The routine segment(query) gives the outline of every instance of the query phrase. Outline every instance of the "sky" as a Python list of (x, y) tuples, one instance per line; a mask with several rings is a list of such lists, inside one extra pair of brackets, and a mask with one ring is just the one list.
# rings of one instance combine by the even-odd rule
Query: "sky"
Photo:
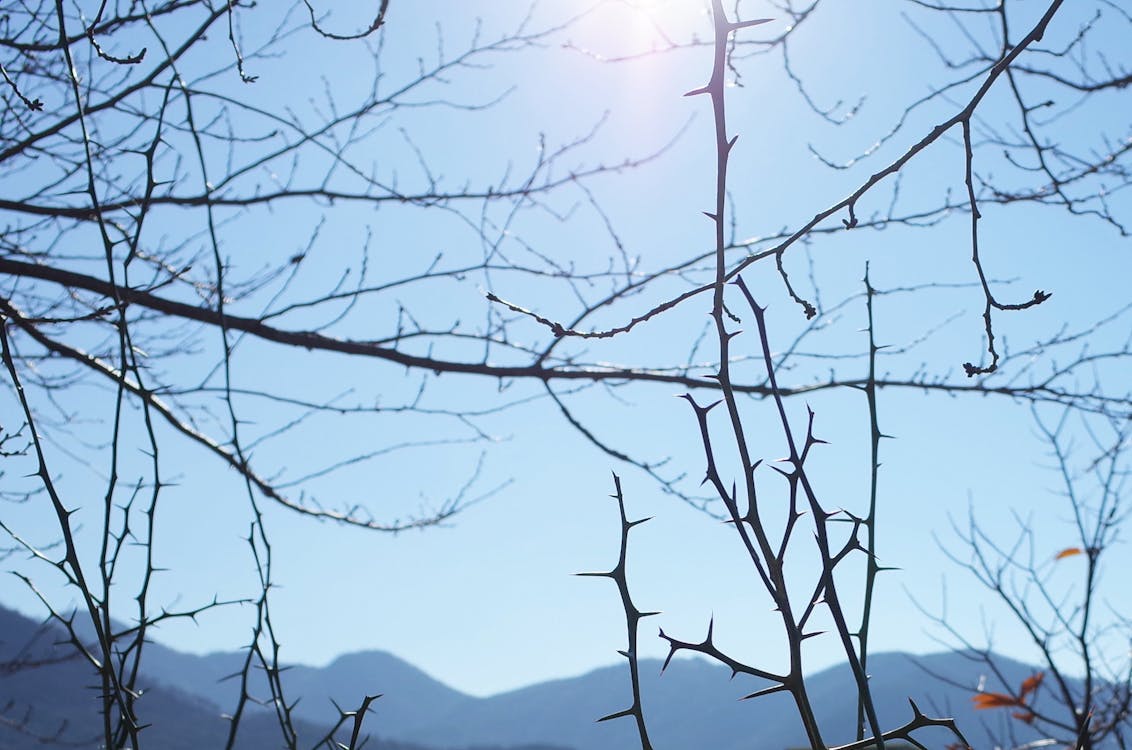
[[(241, 401), (245, 437), (265, 437), (253, 454), (287, 483), (349, 457), (412, 443), (296, 485), (338, 507), (364, 502), (379, 519), (402, 518), (449, 496), (478, 471), (471, 493), (489, 495), (437, 528), (390, 535), (318, 522), (265, 503), (277, 587), (270, 601), (285, 661), (321, 665), (353, 650), (388, 650), (459, 690), (487, 695), (617, 662), (625, 628), (614, 585), (574, 573), (607, 569), (616, 561), (619, 527), (611, 474), (621, 476), (630, 517), (652, 517), (633, 533), (629, 551), (630, 585), (639, 608), (663, 612), (642, 626), (642, 654), (665, 655), (656, 627), (685, 640), (700, 640), (713, 617), (718, 645), (765, 668), (780, 668), (784, 657), (770, 606), (731, 528), (663, 492), (653, 478), (597, 449), (566, 423), (538, 385), (446, 376), (427, 378), (427, 407), (516, 405), (474, 419), (486, 441), (449, 416), (405, 413), (311, 416), (275, 436), (294, 412), (254, 397)], [(708, 39), (711, 30), (701, 2), (611, 2), (534, 48), (489, 55), (413, 99), (417, 106), (367, 121), (374, 135), (350, 149), (373, 149), (375, 164), (403, 184), (479, 185), (531, 167), (541, 139), (552, 149), (602, 126), (562, 164), (578, 169), (667, 150), (648, 163), (566, 187), (518, 215), (499, 240), (506, 254), (524, 264), (541, 252), (597, 272), (630, 259), (643, 272), (709, 249), (713, 230), (700, 213), (713, 202), (713, 139), (708, 101), (682, 94), (706, 82), (712, 60), (707, 46), (665, 51), (666, 40)], [(1073, 541), (1070, 510), (1028, 405), (1005, 399), (884, 389), (878, 398), (883, 444), (877, 546), (888, 572), (879, 579), (872, 649), (934, 652), (956, 643), (933, 614), (965, 636), (1023, 660), (1035, 654), (992, 598), (948, 556), (967, 559), (961, 537), (971, 511), (994, 539), (1011, 540), (1024, 523), (1043, 565)], [(854, 116), (835, 126), (811, 112), (775, 53), (736, 62), (740, 76), (728, 90), (729, 128), (740, 136), (732, 156), (731, 205), (736, 238), (768, 237), (809, 220), (957, 110), (972, 88), (963, 86), (913, 111), (894, 136), (850, 169), (829, 169), (813, 153), (841, 162), (869, 149), (912, 102), (950, 74), (912, 25), (919, 17), (899, 2), (877, 2), (865, 18), (848, 3), (823, 5), (791, 42), (791, 64), (815, 102)], [(794, 384), (821, 381), (829, 371), (864, 373), (864, 270), (882, 291), (935, 282), (939, 287), (877, 298), (877, 339), (895, 348), (879, 367), (896, 374), (920, 371), (956, 377), (962, 362), (982, 356), (982, 299), (970, 259), (968, 215), (957, 211), (931, 226), (823, 235), (787, 257), (791, 278), (825, 310), (782, 379)], [(470, 204), (451, 209), (306, 203), (234, 214), (223, 224), (224, 249), (236, 274), (267, 268), (309, 245), (312, 258), (291, 294), (295, 299), (331, 287), (346, 266), (356, 272), (368, 236), (374, 279), (414, 272), (435, 257), (477, 257), (502, 214)], [(1118, 312), (1127, 303), (1128, 241), (1109, 225), (1052, 207), (1012, 206), (988, 208), (982, 228), (988, 274), (1012, 301), (1046, 288), (1055, 295), (1038, 309), (997, 315), (996, 330), (1016, 349)], [(444, 47), (447, 56), (470, 42), (479, 15), (485, 40), (522, 21), (525, 3), (420, 3), (392, 8), (379, 68), (362, 44), (328, 44), (298, 34), (282, 56), (248, 60), (259, 80), (217, 84), (265, 106), (284, 101), (301, 117), (364, 93), (378, 71), (391, 88)], [(163, 461), (176, 482), (164, 493), (157, 533), (161, 567), (151, 600), (172, 609), (256, 594), (246, 538), (250, 516), (240, 479), (198, 448), (163, 431)], [(620, 384), (572, 393), (567, 401), (592, 432), (675, 475), (700, 476), (704, 461), (691, 410), (671, 385)], [(392, 405), (414, 398), (423, 376), (381, 363), (280, 348), (252, 340), (240, 342), (233, 378), (295, 396)], [(330, 327), (336, 335), (366, 337), (370, 325), (383, 331), (402, 303), (435, 328), (486, 319), (486, 291), (557, 320), (570, 319), (579, 303), (555, 280), (502, 271), (399, 292)], [(868, 496), (867, 412), (863, 393), (842, 387), (787, 400), (796, 429), (812, 407), (820, 445), (808, 465), (826, 505), (863, 511)], [(575, 347), (585, 361), (656, 365), (710, 360), (711, 341), (696, 349), (711, 302), (705, 295), (625, 336)], [(86, 389), (64, 397), (85, 418), (74, 443), (48, 443), (49, 454), (87, 535), (98, 526), (99, 472), (101, 446), (107, 415)], [(963, 190), (962, 161), (952, 138), (912, 162), (897, 194), (884, 185), (857, 208), (862, 218), (895, 206), (910, 212)], [(240, 648), (251, 634), (251, 607), (231, 606), (158, 628), (155, 640), (196, 654)], [(808, 325), (771, 266), (760, 262), (745, 275), (766, 311), (776, 352), (788, 347)], [(668, 279), (585, 324), (611, 326), (688, 287), (701, 273)], [(1105, 94), (1050, 126), (1059, 138), (1095, 139), (1096, 118), (1113, 117), (1115, 97)], [(759, 455), (771, 461), (785, 452), (769, 402), (743, 402)], [(3, 508), (4, 517), (40, 543), (53, 538), (52, 518), (35, 502)], [(59, 607), (75, 601), (44, 566), (16, 555), (3, 565), (29, 573)], [(42, 615), (34, 597), (16, 576), (0, 578), (0, 603)], [(769, 3), (743, 2), (743, 15), (774, 18), (750, 38), (779, 33), (788, 22)], [(815, 671), (840, 660), (836, 642), (824, 636), (809, 643), (807, 666)], [(578, 4), (553, 0), (535, 9), (531, 29), (571, 16)], [(930, 28), (938, 45), (962, 52), (967, 41), (957, 25)], [(1126, 315), (1094, 335), (1097, 351), (1128, 336)], [(333, 316), (323, 311), (280, 316), (281, 326), (319, 325)], [(988, 102), (984, 136), (1010, 108), (996, 90)], [(271, 26), (250, 14), (242, 22), (248, 50)], [(769, 470), (759, 477), (770, 504), (782, 501), (782, 484)], [(1071, 587), (1079, 559), (1050, 568), (1057, 584)], [(204, 357), (176, 359), (187, 380), (211, 367)], [(522, 321), (513, 330), (530, 342), (547, 341), (547, 331)], [(737, 345), (746, 358), (756, 353), (753, 325), (742, 313), (746, 332)], [(1109, 575), (1131, 562), (1126, 544), (1110, 549)], [(1127, 614), (1129, 593), (1110, 587), (1105, 602)], [(9, 393), (0, 407), (5, 426), (19, 422)], [(157, 234), (192, 232), (172, 214)], [(326, 22), (352, 29), (362, 22), (337, 11)], [(1053, 36), (1072, 36), (1080, 18), (1069, 14)], [(745, 358), (736, 371), (757, 380), (760, 362)], [(988, 156), (987, 167), (1009, 182), (1011, 168)], [(453, 345), (444, 352), (473, 359), (478, 351)], [(144, 472), (140, 447), (123, 461)], [(1051, 361), (1010, 362), (1045, 372)], [(855, 600), (860, 585), (849, 579), (843, 596)], [(1080, 457), (1090, 450), (1073, 422)], [(578, 292), (594, 299), (604, 280)], [(468, 106), (428, 105), (435, 98)], [(800, 578), (813, 570), (799, 557)]]

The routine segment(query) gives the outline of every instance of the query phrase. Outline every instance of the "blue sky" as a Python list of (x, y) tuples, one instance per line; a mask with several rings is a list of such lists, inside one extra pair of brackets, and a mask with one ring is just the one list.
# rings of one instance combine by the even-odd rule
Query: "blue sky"
[[(476, 493), (502, 488), (439, 528), (390, 536), (318, 522), (266, 505), (278, 583), (271, 603), (285, 660), (320, 665), (349, 650), (387, 649), (462, 691), (488, 694), (614, 662), (625, 637), (616, 592), (608, 583), (571, 574), (612, 566), (619, 538), (610, 472), (621, 474), (631, 517), (652, 516), (630, 544), (630, 582), (639, 607), (664, 613), (642, 627), (645, 654), (665, 654), (654, 626), (687, 640), (698, 640), (714, 615), (718, 644), (771, 669), (783, 658), (773, 616), (732, 530), (664, 494), (650, 478), (598, 451), (565, 423), (537, 384), (429, 377), (426, 404), (435, 409), (531, 400), (475, 420), (490, 442), (448, 417), (413, 414), (313, 417), (256, 448), (255, 456), (287, 481), (354, 455), (409, 441), (450, 443), (404, 448), (311, 480), (302, 486), (337, 507), (364, 501), (378, 518), (405, 517), (450, 495), (484, 462)], [(471, 104), (505, 98), (484, 112), (426, 105), (373, 120), (372, 160), (402, 186), (428, 184), (412, 149), (419, 148), (442, 186), (481, 185), (534, 163), (541, 133), (551, 148), (605, 124), (563, 164), (581, 168), (651, 153), (681, 135), (656, 161), (560, 190), (518, 216), (499, 246), (512, 258), (529, 259), (529, 247), (596, 272), (621, 262), (617, 241), (644, 272), (710, 248), (713, 144), (707, 100), (680, 96), (707, 80), (711, 50), (702, 46), (613, 64), (599, 58), (632, 55), (662, 44), (654, 23), (679, 40), (711, 33), (699, 2), (612, 3), (537, 48), (483, 58), (490, 67), (453, 71), (450, 84), (421, 94)], [(1014, 534), (1014, 509), (1031, 524), (1043, 556), (1072, 544), (1065, 503), (1026, 404), (889, 389), (880, 392), (880, 425), (897, 439), (883, 442), (878, 547), (883, 563), (899, 569), (880, 578), (873, 650), (938, 651), (941, 633), (911, 602), (939, 608), (946, 586), (949, 621), (980, 643), (986, 622), (995, 622), (995, 647), (1021, 659), (1033, 657), (999, 610), (939, 549), (959, 547), (949, 519), (964, 523), (969, 506), (995, 535)], [(853, 120), (837, 128), (807, 109), (775, 55), (741, 63), (742, 85), (729, 89), (730, 127), (740, 137), (733, 156), (731, 185), (737, 238), (769, 236), (807, 221), (955, 111), (969, 86), (916, 110), (893, 139), (852, 170), (829, 170), (807, 148), (842, 161), (867, 148), (946, 71), (901, 15), (905, 4), (881, 1), (864, 17), (847, 3), (824, 5), (792, 48), (792, 60), (818, 102), (866, 100)], [(369, 235), (373, 279), (415, 272), (437, 255), (476, 258), (501, 211), (468, 203), (451, 212), (341, 203), (329, 207), (297, 204), (233, 215), (224, 227), (224, 249), (237, 273), (268, 267), (302, 248), (324, 218), (294, 298), (330, 287), (346, 265), (356, 270)], [(982, 229), (988, 271), (1012, 301), (1049, 288), (1055, 296), (1037, 310), (997, 315), (996, 330), (1017, 347), (1113, 313), (1127, 303), (1128, 242), (1110, 227), (1051, 208), (1010, 206), (988, 209)], [(158, 529), (160, 575), (152, 601), (173, 608), (254, 594), (255, 580), (244, 539), (250, 517), (239, 479), (197, 448), (162, 433), (167, 471), (178, 480), (164, 495)], [(973, 283), (966, 214), (958, 212), (930, 228), (840, 233), (794, 248), (786, 261), (793, 279), (828, 308), (860, 291), (866, 261), (875, 287)], [(982, 353), (981, 294), (969, 286), (883, 296), (877, 302), (877, 340), (900, 347), (939, 327), (928, 341), (882, 362), (882, 371), (946, 373), (958, 381), (961, 363)], [(690, 408), (669, 385), (628, 385), (573, 394), (568, 403), (602, 437), (651, 461), (671, 457), (665, 472), (698, 476), (704, 464)], [(251, 340), (241, 342), (234, 368), (236, 384), (264, 384), (297, 397), (346, 393), (343, 403), (411, 401), (423, 377), (380, 362), (289, 351)], [(363, 338), (405, 303), (435, 327), (486, 319), (486, 290), (559, 321), (571, 318), (579, 305), (559, 283), (501, 271), (398, 292), (335, 325), (334, 334)], [(841, 388), (787, 401), (796, 426), (812, 406), (822, 446), (810, 468), (828, 506), (863, 510), (867, 495), (867, 414), (862, 393)], [(324, 44), (303, 36), (305, 46), (279, 59), (251, 60), (257, 84), (223, 84), (241, 96), (269, 103), (285, 97), (299, 114), (324, 105), (322, 76), (341, 102), (370, 86), (374, 70), (362, 45)], [(455, 9), (444, 3), (415, 3), (411, 12), (393, 8), (381, 70), (392, 86), (437, 49), (435, 18), (451, 51), (467, 44), (477, 14), (488, 40), (522, 19), (523, 2)], [(589, 362), (683, 363), (707, 319), (710, 299), (705, 295), (623, 337), (576, 347)], [(89, 409), (91, 445), (51, 445), (50, 456), (87, 532), (97, 524), (98, 474), (67, 455), (97, 455), (106, 413), (78, 391), (66, 396)], [(250, 608), (232, 607), (159, 629), (155, 639), (194, 653), (239, 648), (250, 633)], [(962, 163), (952, 138), (910, 165), (897, 205), (910, 211), (963, 191)], [(776, 349), (789, 345), (806, 323), (771, 266), (761, 262), (745, 275), (767, 312)], [(866, 348), (862, 299), (829, 314), (829, 329), (806, 338), (806, 350), (858, 355)], [(675, 277), (586, 322), (596, 328), (616, 324), (688, 286)], [(747, 403), (761, 457), (784, 454), (769, 403)], [(288, 419), (268, 402), (241, 400), (246, 437), (270, 433)], [(1094, 119), (1114, 112), (1101, 96), (1057, 125), (1060, 137), (1092, 139)], [(32, 505), (4, 511), (35, 540), (51, 539), (51, 518)], [(832, 362), (805, 358), (779, 377), (792, 384), (820, 381)], [(0, 601), (33, 613), (36, 602), (15, 576), (0, 580)], [(10, 557), (5, 564), (29, 571), (57, 603), (68, 600), (46, 569)], [(819, 637), (808, 654), (812, 670), (838, 660), (837, 644)], [(539, 6), (531, 27), (567, 16), (576, 4), (560, 0)], [(893, 190), (883, 185), (857, 208), (862, 217), (888, 209)], [(282, 316), (280, 326), (316, 325), (331, 318), (334, 310)], [(1127, 316), (1098, 335), (1098, 347), (1128, 336)], [(547, 331), (524, 321), (513, 329), (525, 342), (547, 341)], [(782, 15), (763, 2), (745, 2), (746, 17)], [(963, 44), (954, 26), (938, 28), (940, 44)], [(173, 218), (158, 233), (176, 237), (191, 231)], [(1121, 545), (1108, 563), (1111, 572), (1130, 561)], [(616, 230), (616, 241), (589, 202), (591, 194)], [(843, 372), (864, 372), (860, 359), (832, 363)], [(761, 481), (771, 499), (781, 489), (768, 471)], [(992, 96), (987, 121), (1010, 110)], [(449, 356), (477, 357), (475, 348), (452, 346)], [(183, 356), (177, 366), (205, 371), (202, 361)], [(17, 419), (7, 397), (1, 407), (6, 426)], [(1113, 591), (1112, 605), (1127, 610), (1127, 593)], [(739, 347), (754, 355), (753, 325)], [(135, 451), (125, 461), (141, 472), (145, 458)], [(1056, 34), (1071, 34), (1078, 19), (1070, 16)], [(736, 365), (755, 379), (759, 362)], [(250, 18), (247, 36), (266, 33)], [(987, 166), (1011, 177), (1000, 160)]]

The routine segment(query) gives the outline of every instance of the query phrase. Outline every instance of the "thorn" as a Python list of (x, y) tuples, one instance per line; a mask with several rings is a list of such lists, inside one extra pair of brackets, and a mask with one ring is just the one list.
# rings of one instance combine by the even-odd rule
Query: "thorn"
[(688, 97), (706, 94), (710, 93), (710, 89), (707, 85), (703, 87), (699, 88), (688, 91), (682, 96)]
[(721, 403), (722, 403), (723, 399), (720, 399), (702, 408), (702, 412), (705, 414), (709, 412)]
[(742, 697), (738, 700), (743, 701), (769, 694), (782, 691), (787, 689), (785, 685), (780, 684), (762, 689), (748, 695)]
[(718, 221), (718, 217), (715, 213), (704, 211), (703, 214), (707, 217), (713, 221)]
[(598, 719), (596, 723), (599, 723), (618, 718), (636, 715), (633, 708), (630, 708), (610, 714)]
[(914, 713), (915, 719), (920, 719), (924, 718), (924, 716), (913, 699), (909, 698), (909, 702)]
[(728, 30), (730, 32), (763, 24), (770, 22), (775, 19), (769, 18), (760, 18), (746, 21), (742, 21), (730, 23), (727, 24)]

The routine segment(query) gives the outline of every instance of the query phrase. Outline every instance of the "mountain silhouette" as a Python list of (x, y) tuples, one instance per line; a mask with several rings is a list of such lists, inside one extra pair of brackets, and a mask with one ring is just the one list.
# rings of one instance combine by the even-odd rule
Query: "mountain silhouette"
[[(61, 627), (39, 623), (0, 606), (0, 748), (67, 747), (94, 750), (102, 746), (97, 672), (66, 641)], [(149, 642), (143, 658), (145, 665), (137, 711), (147, 725), (142, 731), (142, 746), (148, 750), (205, 750), (225, 747), (229, 725), (224, 713), (232, 708), (238, 690), (233, 681), (221, 679), (241, 668), (243, 654), (223, 653), (195, 657)], [(467, 698), (392, 656), (374, 652), (356, 660), (352, 669), (296, 669), (297, 682), (308, 686), (314, 695), (343, 697), (339, 703), (345, 711), (357, 708), (366, 690), (342, 695), (356, 686), (350, 680), (366, 682), (372, 674), (392, 674), (401, 686), (408, 686), (424, 696), (434, 687), (436, 694)], [(285, 746), (273, 711), (253, 705), (241, 720), (236, 747), (242, 750), (264, 750)], [(328, 701), (316, 711), (296, 711), (295, 727), (302, 747), (310, 747), (326, 733), (339, 714)], [(366, 731), (382, 738), (377, 746), (384, 750), (446, 750), (465, 747), (445, 744), (430, 747), (389, 739), (376, 730), (377, 715), (368, 717)], [(540, 743), (517, 746), (491, 743), (474, 750), (570, 750), (559, 744)], [(391, 704), (404, 706), (410, 691), (402, 688)], [(339, 737), (348, 739), (349, 724)]]
[[(324, 667), (293, 666), (284, 673), (288, 701), (299, 699), (293, 710), (300, 735), (309, 747), (338, 716), (334, 703), (346, 710), (356, 708), (364, 694), (382, 693), (365, 725), (385, 750), (472, 748), (623, 750), (639, 747), (634, 723), (627, 719), (597, 723), (596, 719), (631, 705), (628, 671), (624, 664), (601, 668), (576, 677), (553, 680), (483, 698), (463, 694), (389, 653), (369, 651), (344, 655)], [(658, 660), (641, 660), (643, 702), (651, 738), (657, 750), (695, 750), (786, 749), (807, 744), (791, 699), (784, 693), (739, 700), (768, 684), (701, 659), (674, 659), (662, 675)], [(33, 737), (59, 736), (81, 747), (96, 747), (99, 728), (94, 671), (60, 641), (60, 632), (0, 607), (0, 748), (31, 746)], [(165, 750), (222, 747), (228, 724), (221, 714), (234, 706), (238, 685), (223, 678), (240, 670), (244, 656), (235, 652), (198, 656), (147, 643), (139, 713), (152, 726), (143, 731), (144, 747)], [(953, 716), (975, 747), (987, 747), (987, 730), (1014, 729), (1021, 742), (1036, 737), (1029, 727), (1011, 718), (1009, 710), (974, 711), (970, 699), (984, 673), (970, 653), (954, 652), (913, 657), (902, 653), (878, 653), (869, 657), (870, 682), (882, 726), (891, 730), (914, 717), (909, 698), (928, 716)], [(851, 672), (842, 665), (808, 677), (809, 692), (826, 742), (833, 745), (855, 740), (856, 694)], [(253, 707), (241, 725), (239, 748), (259, 749), (282, 746), (273, 711)], [(1015, 687), (1036, 670), (1018, 662), (998, 657), (997, 663), (1007, 684)], [(916, 734), (927, 747), (942, 747), (954, 741), (943, 729)], [(252, 685), (253, 695), (267, 695), (265, 687)], [(989, 682), (986, 690), (1004, 690), (998, 682)]]

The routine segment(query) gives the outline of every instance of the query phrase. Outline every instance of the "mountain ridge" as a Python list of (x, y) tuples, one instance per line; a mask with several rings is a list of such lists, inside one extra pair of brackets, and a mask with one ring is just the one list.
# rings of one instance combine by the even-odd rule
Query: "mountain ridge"
[[(390, 750), (433, 750), (487, 746), (535, 749), (618, 750), (639, 746), (632, 720), (596, 723), (596, 719), (631, 705), (628, 669), (621, 663), (480, 698), (456, 690), (388, 652), (373, 650), (342, 655), (323, 667), (288, 666), (285, 681), (289, 701), (301, 698), (292, 711), (307, 737), (338, 715), (334, 704), (350, 711), (366, 694), (382, 693), (365, 725)], [(703, 659), (674, 659), (662, 676), (660, 660), (644, 659), (640, 662), (644, 711), (655, 747), (736, 750), (753, 746), (770, 750), (807, 744), (789, 695), (775, 694), (744, 702), (739, 699), (769, 684)], [(909, 697), (928, 715), (935, 704), (953, 713), (975, 746), (980, 748), (983, 720), (1004, 726), (1011, 721), (1007, 711), (975, 713), (969, 698), (981, 678), (968, 654), (948, 652), (916, 657), (897, 652), (870, 654), (870, 676), (881, 722), (889, 730), (912, 719)], [(157, 644), (147, 644), (143, 684), (149, 688), (139, 706), (144, 718), (155, 707), (178, 712), (176, 725), (185, 733), (184, 724), (217, 725), (222, 706), (233, 706), (237, 685), (220, 679), (237, 670), (244, 656), (236, 651), (198, 656)], [(853, 677), (845, 665), (821, 671), (806, 678), (822, 730), (831, 745), (855, 738), (856, 706)], [(247, 718), (250, 739), (240, 747), (274, 747), (270, 728), (273, 712), (253, 709)], [(35, 691), (36, 669), (6, 674), (0, 669), (0, 699), (15, 693), (20, 679), (30, 692), (25, 703), (44, 699)], [(37, 624), (0, 606), (0, 641), (10, 640), (18, 630), (30, 634)], [(89, 684), (90, 669), (82, 679), (68, 665), (85, 666), (74, 660), (44, 670), (56, 683)], [(998, 661), (1009, 684), (1016, 685), (1035, 671), (1029, 666), (1003, 658)], [(175, 732), (159, 729), (150, 733), (146, 747), (180, 750)], [(49, 702), (36, 707), (40, 729), (48, 733), (67, 711), (53, 711)], [(928, 747), (952, 742), (938, 732), (923, 735)], [(68, 701), (95, 703), (80, 687), (68, 693)], [(13, 644), (0, 642), (0, 664), (11, 657)], [(926, 677), (929, 671), (955, 683), (951, 686)], [(214, 730), (195, 747), (212, 747)], [(46, 653), (67, 646), (41, 644)], [(261, 686), (252, 686), (257, 695), (266, 694)], [(0, 746), (5, 746), (3, 730), (0, 725)]]

